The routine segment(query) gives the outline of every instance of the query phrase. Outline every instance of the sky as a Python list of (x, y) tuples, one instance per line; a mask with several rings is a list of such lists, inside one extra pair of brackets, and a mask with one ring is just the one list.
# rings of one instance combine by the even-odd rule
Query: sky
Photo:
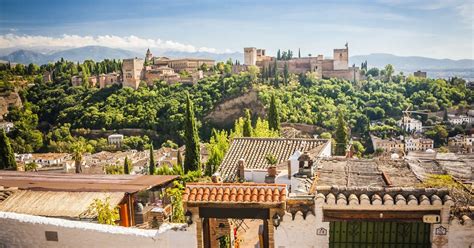
[(202, 51), (221, 53), (228, 52), (242, 52), (244, 47), (267, 48), (267, 54), (274, 54), (279, 49), (296, 51), (301, 48), (301, 54), (318, 54), (331, 55), (333, 48), (343, 48), (348, 41), (351, 55), (361, 55), (373, 53), (388, 53), (404, 56), (422, 56), (436, 58), (465, 59), (474, 59), (474, 0), (330, 0), (326, 1), (310, 0), (292, 0), (288, 1), (272, 0), (242, 0), (238, 1), (216, 0), (185, 1), (181, 0), (126, 0), (0, 0), (0, 48), (57, 47), (79, 47), (89, 45), (97, 45), (134, 50), (150, 48), (154, 53), (165, 50), (187, 51), (191, 52)]

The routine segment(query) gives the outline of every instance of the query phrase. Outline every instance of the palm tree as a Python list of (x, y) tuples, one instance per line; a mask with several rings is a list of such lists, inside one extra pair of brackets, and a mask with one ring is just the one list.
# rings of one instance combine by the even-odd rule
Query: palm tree
[(86, 149), (84, 142), (83, 142), (77, 141), (79, 142), (75, 142), (71, 147), (72, 151), (72, 157), (75, 162), (75, 173), (82, 173), (82, 169), (81, 165), (83, 157), (83, 153), (87, 150)]

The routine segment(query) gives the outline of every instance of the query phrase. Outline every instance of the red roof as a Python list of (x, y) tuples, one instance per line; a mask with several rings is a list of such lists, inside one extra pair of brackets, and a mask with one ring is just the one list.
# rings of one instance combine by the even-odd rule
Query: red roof
[(187, 183), (183, 198), (183, 202), (204, 203), (280, 203), (285, 202), (287, 193), (286, 185), (282, 184), (271, 184), (249, 183)]

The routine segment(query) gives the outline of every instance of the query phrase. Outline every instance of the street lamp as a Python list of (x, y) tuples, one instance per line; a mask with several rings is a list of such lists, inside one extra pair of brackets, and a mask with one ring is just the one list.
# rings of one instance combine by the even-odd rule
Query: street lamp
[(185, 214), (185, 220), (188, 225), (188, 226), (192, 224), (193, 224), (192, 215), (192, 213), (188, 210)]
[(281, 221), (281, 217), (277, 214), (276, 214), (272, 217), (272, 221), (275, 228), (277, 228), (279, 226)]

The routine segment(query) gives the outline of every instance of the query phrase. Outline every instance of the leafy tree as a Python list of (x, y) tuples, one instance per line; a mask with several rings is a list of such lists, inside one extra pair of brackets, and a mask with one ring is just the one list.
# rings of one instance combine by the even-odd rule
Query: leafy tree
[(185, 146), (186, 148), (184, 166), (184, 170), (187, 174), (188, 171), (196, 171), (200, 170), (200, 149), (199, 138), (194, 113), (194, 109), (189, 94), (186, 94), (186, 104), (185, 127)]
[(365, 149), (361, 142), (357, 141), (354, 141), (352, 145), (352, 146), (354, 150), (355, 155), (359, 158), (361, 158), (363, 153), (365, 152)]
[(249, 109), (246, 109), (245, 112), (245, 117), (242, 134), (243, 134), (243, 137), (251, 137), (252, 135), (252, 129), (251, 118), (251, 114)]
[(209, 157), (206, 164), (206, 168), (205, 175), (210, 176), (217, 170), (223, 159), (225, 154), (229, 147), (228, 133), (225, 130), (217, 131), (213, 128), (213, 135), (210, 140), (209, 144), (207, 145), (207, 149), (209, 153)]
[(380, 75), (380, 72), (378, 68), (374, 67), (370, 69), (366, 72), (367, 77), (368, 76), (377, 77)]
[(392, 82), (392, 76), (394, 72), (394, 67), (390, 64), (389, 64), (385, 66), (384, 71), (385, 69), (385, 74), (387, 78), (388, 83), (389, 82)]
[(340, 111), (338, 114), (338, 119), (337, 126), (335, 134), (335, 139), (336, 143), (335, 154), (341, 156), (345, 155), (349, 137), (348, 136), (348, 132), (344, 118), (342, 113)]
[(182, 200), (182, 194), (184, 190), (184, 186), (175, 180), (174, 183), (173, 181), (174, 187), (166, 189), (166, 192), (168, 195), (172, 200), (172, 207), (173, 211), (172, 212), (171, 221), (175, 223), (183, 223), (185, 222), (184, 211)]
[(153, 145), (151, 142), (150, 146), (149, 151), (150, 162), (149, 160), (149, 173), (150, 175), (154, 175), (155, 174), (156, 166), (155, 160), (154, 157), (154, 152)]
[(29, 162), (31, 163), (27, 163), (25, 166), (25, 171), (37, 171), (38, 167), (38, 166), (39, 165), (34, 162)]
[(280, 120), (279, 113), (276, 102), (274, 93), (272, 94), (270, 102), (270, 105), (268, 114), (268, 118), (269, 128), (274, 131), (279, 132), (280, 130)]
[(16, 169), (17, 166), (13, 150), (11, 147), (9, 139), (6, 135), (5, 130), (1, 128), (0, 135), (0, 169), (7, 169), (12, 168)]
[(425, 132), (425, 135), (430, 138), (434, 140), (434, 143), (435, 147), (439, 147), (445, 144), (448, 136), (448, 133), (445, 126), (444, 125), (440, 125), (438, 124), (431, 130)]
[(162, 143), (161, 147), (164, 147), (176, 149), (178, 148), (178, 145), (171, 140), (167, 140), (166, 142)]
[(112, 225), (116, 225), (115, 221), (119, 220), (120, 217), (118, 208), (116, 207), (111, 206), (110, 201), (110, 196), (107, 196), (104, 200), (98, 199), (94, 199), (93, 203), (89, 206), (88, 211), (89, 211), (96, 214), (98, 223), (103, 224)]
[(126, 174), (124, 166), (122, 166), (114, 164), (109, 164), (105, 166), (105, 173), (108, 174), (117, 175)]
[(324, 133), (321, 133), (320, 137), (323, 139), (331, 139), (332, 137), (331, 133), (327, 132), (322, 132)]

